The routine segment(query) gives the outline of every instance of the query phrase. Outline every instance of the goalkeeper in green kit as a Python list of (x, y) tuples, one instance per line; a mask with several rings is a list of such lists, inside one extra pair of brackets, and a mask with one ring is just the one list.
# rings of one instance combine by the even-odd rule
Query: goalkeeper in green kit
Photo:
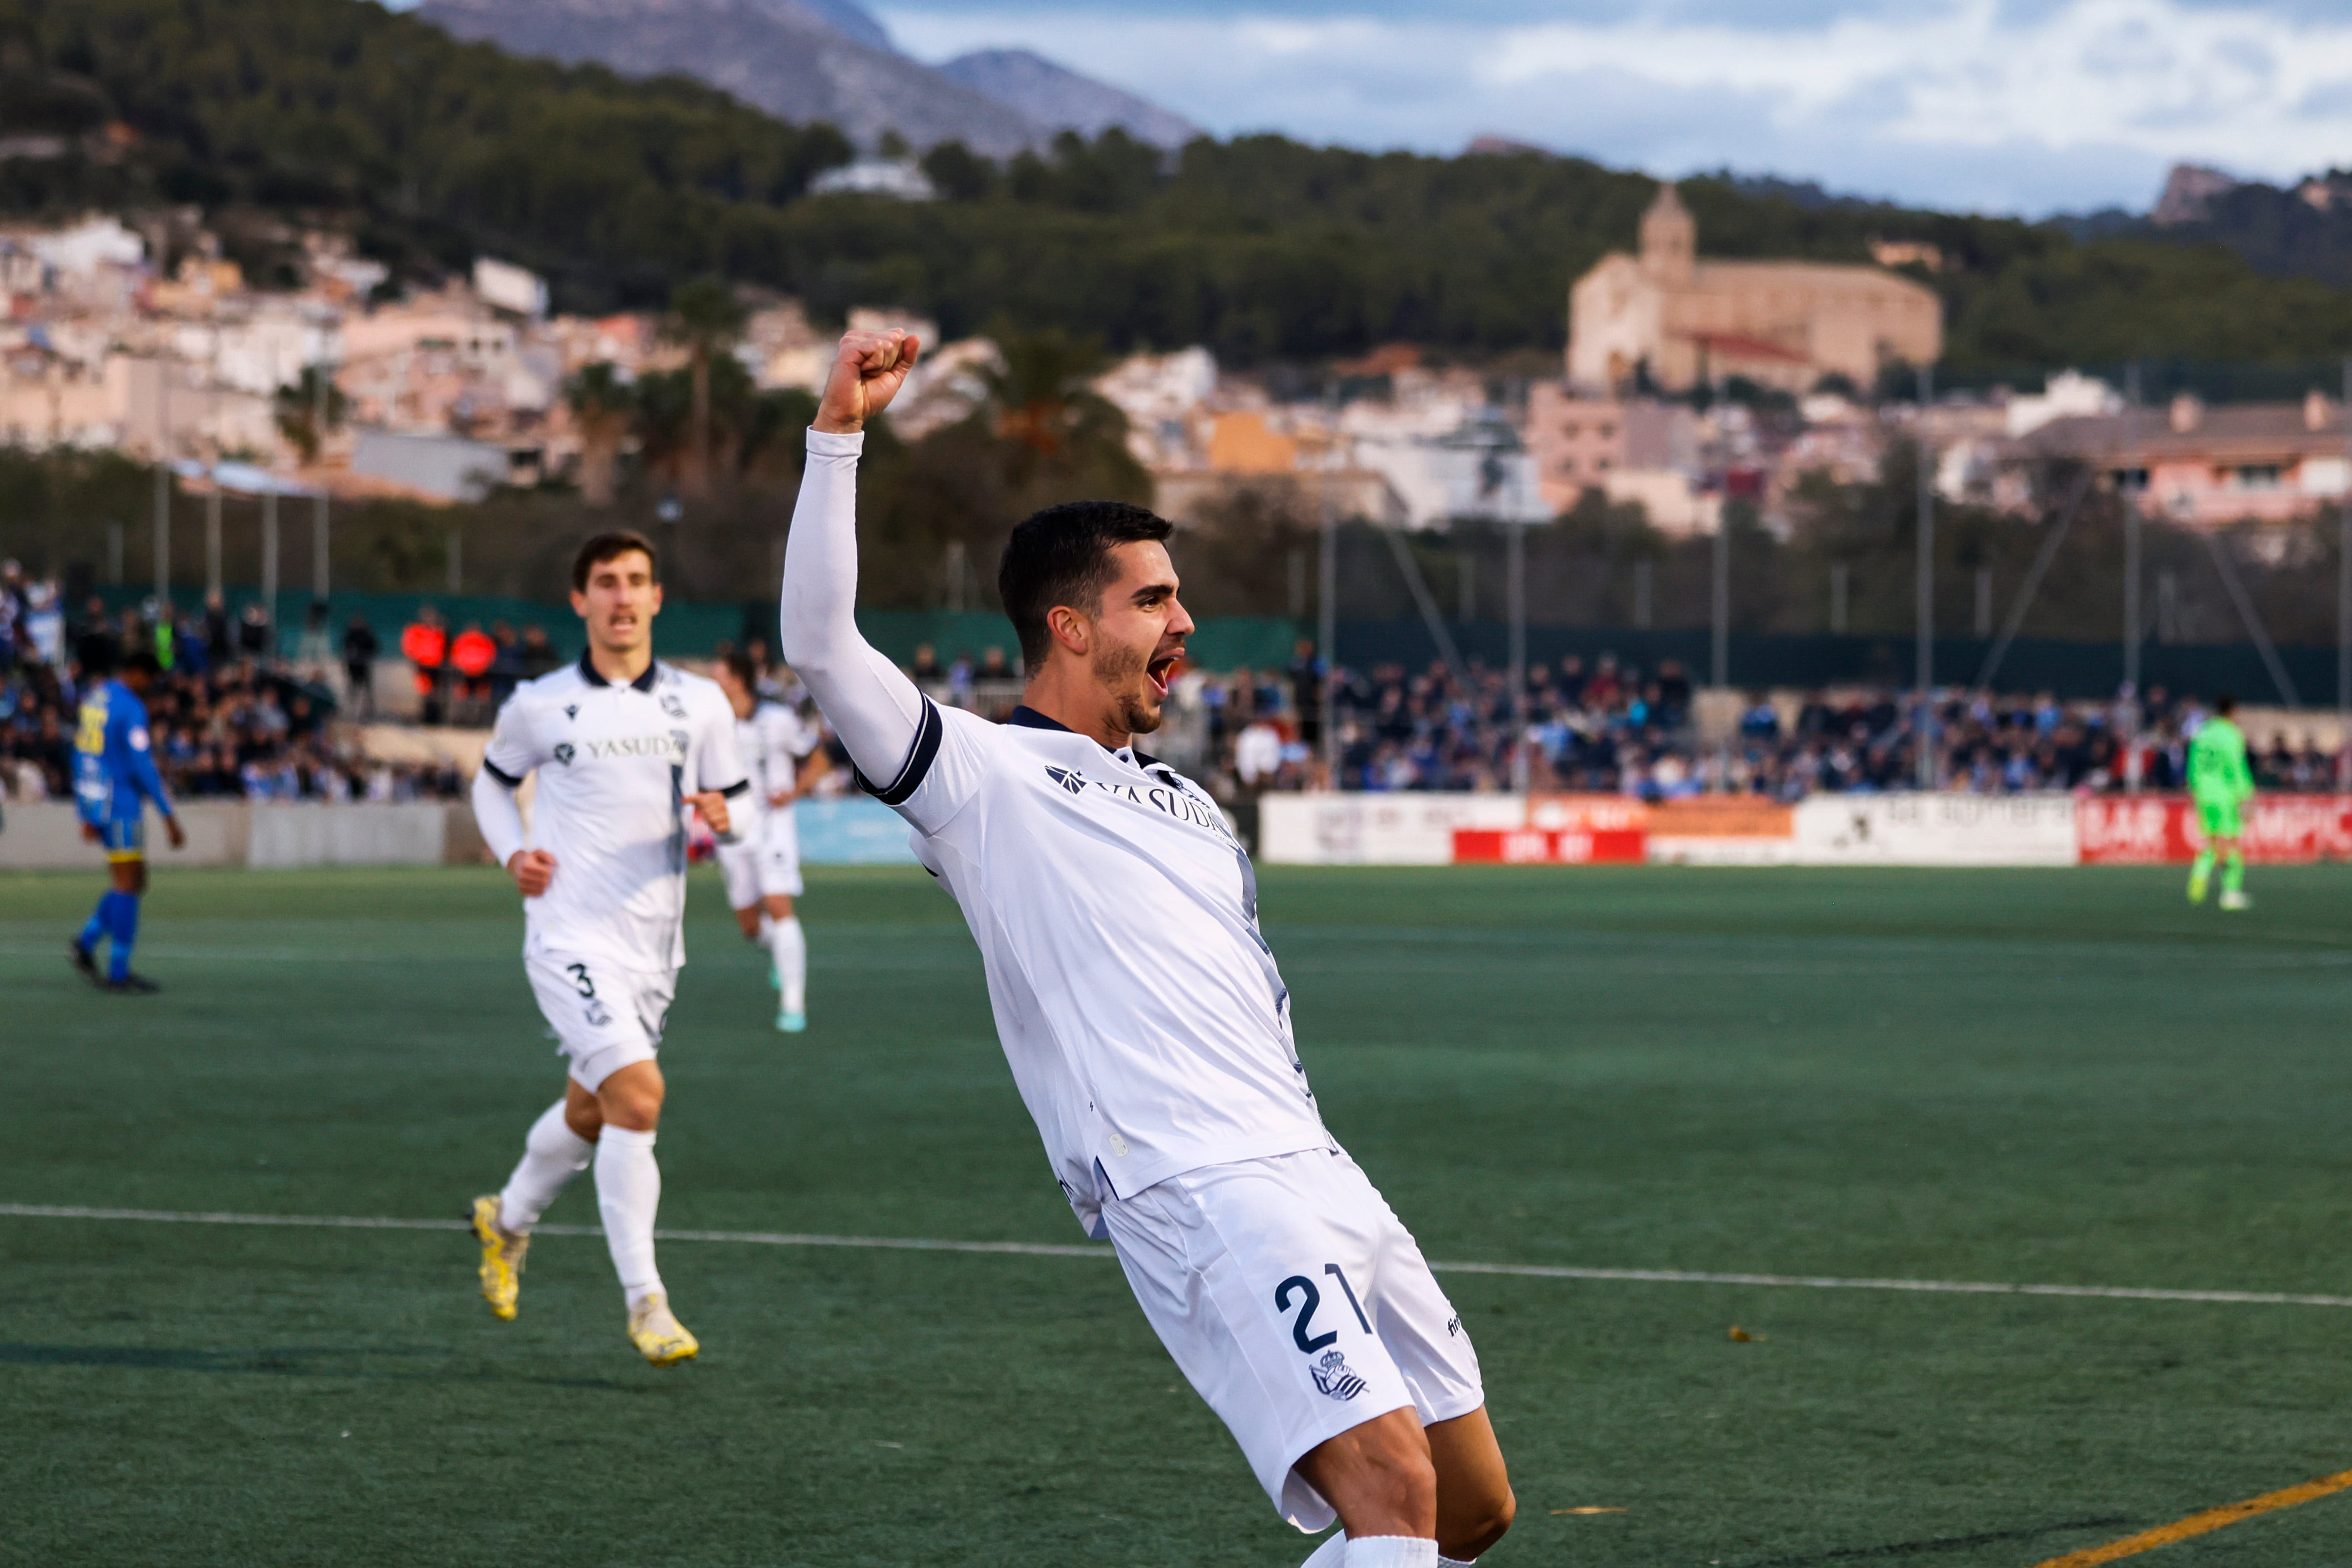
[(2205, 841), (2193, 864), (2187, 893), (2192, 904), (2203, 902), (2218, 850), (2223, 865), (2220, 907), (2226, 911), (2245, 910), (2251, 904), (2242, 889), (2244, 858), (2241, 845), (2243, 807), (2255, 792), (2244, 737), (2233, 720), (2234, 698), (2223, 694), (2217, 697), (2213, 715), (2200, 727), (2189, 746), (2186, 772)]

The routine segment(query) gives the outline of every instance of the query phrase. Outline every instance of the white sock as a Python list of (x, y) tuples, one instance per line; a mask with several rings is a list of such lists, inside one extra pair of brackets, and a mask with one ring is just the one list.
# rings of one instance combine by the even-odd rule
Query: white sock
[(1334, 1531), (1321, 1542), (1315, 1552), (1301, 1564), (1301, 1568), (1343, 1568), (1348, 1542), (1344, 1529)]
[(806, 965), (806, 944), (802, 925), (796, 915), (778, 921), (763, 921), (763, 928), (780, 982), (782, 1012), (796, 1013), (804, 1011)]
[(564, 1118), (564, 1102), (559, 1100), (537, 1119), (527, 1134), (525, 1151), (500, 1194), (500, 1226), (512, 1234), (527, 1234), (566, 1184), (590, 1163), (596, 1145), (572, 1133)]
[(1345, 1568), (1435, 1568), (1439, 1561), (1434, 1539), (1390, 1536), (1376, 1536), (1349, 1540), (1344, 1561)]
[(1475, 1560), (1457, 1560), (1444, 1556), (1441, 1553), (1436, 1560), (1440, 1568), (1471, 1568)]
[(636, 1131), (606, 1125), (600, 1135), (594, 1160), (598, 1202), (608, 1247), (630, 1310), (634, 1310), (648, 1296), (664, 1292), (656, 1263), (653, 1232), (662, 1181), (654, 1153), (656, 1132)]

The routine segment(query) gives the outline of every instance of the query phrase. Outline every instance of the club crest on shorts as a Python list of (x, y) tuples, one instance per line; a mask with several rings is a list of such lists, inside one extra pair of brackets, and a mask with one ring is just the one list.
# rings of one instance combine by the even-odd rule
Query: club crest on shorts
[(568, 768), (575, 754), (575, 748), (571, 742), (560, 742), (551, 748), (551, 754), (557, 762)]
[(1081, 775), (1073, 770), (1047, 765), (1045, 770), (1048, 777), (1066, 790), (1075, 795), (1083, 793), (1087, 787), (1087, 780)]
[(1366, 1389), (1367, 1383), (1349, 1368), (1340, 1351), (1334, 1349), (1326, 1353), (1309, 1367), (1310, 1375), (1319, 1392), (1341, 1402), (1351, 1400)]

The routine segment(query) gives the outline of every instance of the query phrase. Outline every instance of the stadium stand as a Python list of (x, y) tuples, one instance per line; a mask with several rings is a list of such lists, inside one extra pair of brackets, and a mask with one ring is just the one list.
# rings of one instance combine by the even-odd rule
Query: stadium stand
[[(336, 703), (331, 687), (271, 653), (271, 627), (234, 624), (217, 611), (172, 621), (160, 633), (152, 614), (131, 610), (112, 618), (95, 606), (58, 635), (9, 637), (0, 666), (0, 785), (16, 800), (62, 800), (70, 797), (70, 751), (81, 661), (68, 653), (104, 639), (116, 648), (153, 647), (169, 665), (148, 702), (158, 768), (175, 797), (191, 800), (396, 801), (458, 799), (465, 782), (448, 763), (372, 760), (360, 749), (355, 732), (339, 733), (330, 723)], [(0, 581), (0, 598), (14, 626), (26, 626), (57, 598), (56, 584)]]
[[(1747, 695), (1719, 734), (1701, 736), (1691, 680), (1673, 660), (1645, 673), (1604, 653), (1589, 669), (1577, 658), (1528, 669), (1528, 786), (1534, 789), (1618, 793), (1654, 801), (1728, 791), (1792, 802), (1815, 794), (1916, 789), (1918, 714), (1909, 693), (1884, 688), (1843, 688), (1790, 696)], [(2203, 709), (2157, 686), (2143, 699), (2063, 703), (2053, 697), (1939, 692), (1932, 708), (1937, 789), (1986, 794), (2179, 789), (2187, 741)], [(1334, 706), (1339, 732), (1336, 787), (1354, 790), (1489, 790), (1510, 787), (1514, 714), (1506, 674), (1473, 663), (1460, 674), (1438, 663), (1415, 674), (1394, 664), (1337, 673)], [(1206, 707), (1210, 779), (1234, 793), (1312, 789), (1319, 781), (1317, 674), (1297, 664), (1286, 671), (1239, 671), (1202, 683), (1197, 699)], [(2279, 734), (2254, 758), (2263, 788), (2309, 791), (2332, 786), (2338, 759)]]

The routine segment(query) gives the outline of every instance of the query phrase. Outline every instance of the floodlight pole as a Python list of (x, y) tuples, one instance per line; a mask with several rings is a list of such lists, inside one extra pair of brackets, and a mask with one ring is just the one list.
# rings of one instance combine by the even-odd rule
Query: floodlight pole
[(1729, 507), (1727, 496), (1718, 508), (1712, 557), (1710, 606), (1710, 685), (1718, 689), (1728, 686), (1729, 564)]
[(211, 480), (205, 507), (206, 597), (224, 591), (222, 564), (223, 489), (219, 472), (221, 457), (219, 396), (220, 333), (215, 326), (212, 335), (212, 350), (208, 367), (206, 392), (207, 434), (204, 448)]
[(1928, 426), (1933, 399), (1933, 366), (1922, 366), (1918, 373), (1919, 421), (1917, 449), (1917, 545), (1916, 583), (1917, 780), (1921, 789), (1934, 789), (1937, 779), (1933, 731), (1934, 543), (1933, 465)]
[(1513, 730), (1511, 759), (1513, 790), (1524, 794), (1528, 789), (1530, 770), (1527, 737), (1529, 718), (1527, 683), (1527, 629), (1525, 522), (1507, 522), (1507, 597), (1509, 623), (1509, 656)]
[(2140, 682), (2142, 517), (2136, 497), (2126, 489), (2124, 496), (2125, 574), (2123, 602), (2123, 680), (2137, 700)]
[(223, 552), (223, 497), (219, 469), (219, 455), (215, 444), (210, 455), (210, 486), (205, 503), (205, 538), (207, 596), (224, 591)]
[(273, 484), (262, 495), (261, 542), (262, 548), (261, 589), (264, 615), (269, 626), (273, 652), (278, 640), (278, 626), (277, 613), (279, 581), (279, 535), (278, 511), (278, 493)]
[(169, 598), (172, 456), (170, 432), (170, 360), (167, 352), (158, 357), (158, 433), (157, 463), (153, 505), (152, 546), (155, 588), (159, 616)]
[(317, 446), (319, 468), (313, 499), (312, 538), (312, 600), (324, 604), (330, 595), (330, 498), (324, 480), (325, 465), (324, 444), (331, 403), (332, 360), (322, 348), (321, 356), (316, 367), (312, 431)]
[(2337, 708), (2338, 718), (2337, 787), (2352, 789), (2352, 358), (2346, 359), (2343, 369), (2343, 398), (2338, 410), (2346, 431), (2346, 487), (2339, 508), (2337, 604), (2338, 622), (2337, 672)]
[(1336, 721), (1336, 644), (1338, 561), (1336, 501), (1327, 493), (1322, 506), (1319, 533), (1318, 655), (1322, 665), (1319, 694), (1319, 737), (1327, 789), (1339, 789), (1339, 751)]

